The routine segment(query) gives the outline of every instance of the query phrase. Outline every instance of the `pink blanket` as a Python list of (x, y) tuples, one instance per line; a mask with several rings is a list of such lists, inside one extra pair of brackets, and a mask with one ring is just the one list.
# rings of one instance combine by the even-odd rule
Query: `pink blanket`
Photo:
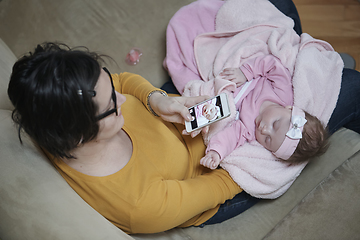
[[(234, 85), (216, 76), (226, 67), (240, 67), (247, 59), (266, 54), (273, 54), (288, 68), (293, 77), (294, 97), (294, 104), (316, 116), (326, 125), (335, 107), (340, 87), (343, 63), (340, 57), (328, 43), (313, 38), (307, 34), (297, 35), (293, 29), (293, 21), (278, 10), (267, 0), (228, 0), (222, 5), (223, 1), (211, 0), (200, 0), (182, 8), (170, 22), (167, 33), (167, 54), (164, 64), (167, 68), (177, 88), (184, 88), (184, 95), (193, 96), (202, 94), (215, 95), (224, 91), (228, 93), (234, 89)], [(287, 190), (306, 165), (306, 163), (295, 165), (276, 159), (270, 152), (255, 141), (240, 147), (222, 161), (221, 165), (244, 190), (255, 197), (264, 198), (277, 198)], [(204, 136), (205, 144), (213, 134), (222, 129), (234, 119), (235, 107), (231, 106), (232, 113), (231, 117), (212, 125), (208, 135)], [(207, 31), (203, 26), (202, 22), (213, 23), (215, 20), (215, 31)], [(183, 39), (184, 28), (190, 28), (189, 33)], [(201, 18), (201, 22), (194, 19)], [(234, 99), (229, 99), (232, 104)], [(179, 21), (179, 15), (183, 20)], [(191, 69), (191, 75), (187, 69)]]

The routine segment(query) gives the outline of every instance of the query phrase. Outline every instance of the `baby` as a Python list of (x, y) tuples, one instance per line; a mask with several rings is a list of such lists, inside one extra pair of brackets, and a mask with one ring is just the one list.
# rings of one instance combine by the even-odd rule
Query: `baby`
[(209, 103), (205, 103), (202, 108), (202, 114), (207, 120), (212, 121), (216, 119), (218, 115), (219, 111), (219, 107), (218, 107), (214, 104)]
[(191, 124), (195, 127), (201, 127), (205, 125), (209, 122), (216, 120), (221, 114), (219, 106), (215, 105), (217, 104), (217, 100), (216, 99), (212, 99), (202, 104), (198, 105), (193, 109), (195, 110), (190, 110), (190, 113), (193, 117), (193, 121), (192, 119)]
[[(237, 87), (234, 93), (235, 100), (237, 95), (240, 91), (244, 92), (243, 96), (235, 104), (240, 117), (224, 129), (213, 136), (210, 140), (206, 150), (206, 155), (199, 161), (202, 165), (211, 169), (217, 168), (221, 160), (228, 156), (232, 151), (246, 142), (256, 140), (277, 157), (281, 159), (296, 162), (306, 161), (311, 157), (321, 155), (327, 149), (327, 133), (320, 121), (315, 117), (293, 105), (293, 92), (291, 82), (291, 76), (289, 72), (280, 62), (277, 58), (271, 55), (268, 55), (249, 60), (239, 68), (225, 69), (220, 75), (225, 79), (229, 80), (235, 83)], [(247, 81), (246, 90), (242, 89)]]
[(195, 110), (196, 116), (197, 119), (204, 118), (205, 118), (207, 122), (215, 120), (220, 114), (220, 110), (218, 105), (217, 107), (217, 99), (214, 98), (196, 106)]

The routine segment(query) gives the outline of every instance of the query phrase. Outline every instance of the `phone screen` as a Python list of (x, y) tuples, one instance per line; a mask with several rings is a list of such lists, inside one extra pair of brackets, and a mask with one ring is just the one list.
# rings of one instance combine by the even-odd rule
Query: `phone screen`
[(189, 107), (189, 111), (193, 118), (192, 122), (186, 122), (187, 132), (193, 131), (199, 128), (201, 128), (211, 123), (219, 120), (223, 118), (228, 116), (230, 112), (229, 111), (227, 101), (227, 97), (224, 93), (201, 103), (190, 108)]

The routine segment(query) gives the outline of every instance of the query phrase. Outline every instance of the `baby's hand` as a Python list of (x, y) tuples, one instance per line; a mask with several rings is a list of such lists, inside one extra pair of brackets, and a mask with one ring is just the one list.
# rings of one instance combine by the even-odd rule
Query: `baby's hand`
[(215, 151), (210, 151), (200, 160), (200, 164), (213, 170), (217, 168), (220, 162), (220, 155)]
[(233, 82), (236, 84), (236, 87), (239, 87), (244, 84), (247, 80), (245, 76), (242, 71), (238, 68), (225, 68), (219, 75), (224, 77), (222, 78)]

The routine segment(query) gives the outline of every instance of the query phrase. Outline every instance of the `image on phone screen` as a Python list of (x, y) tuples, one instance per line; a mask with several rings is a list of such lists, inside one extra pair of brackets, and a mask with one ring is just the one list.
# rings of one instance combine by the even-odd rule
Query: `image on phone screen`
[[(219, 120), (229, 115), (228, 105), (227, 98), (226, 94), (222, 94), (201, 103), (190, 108), (189, 107), (189, 111), (192, 116), (192, 121), (187, 123), (187, 131), (189, 132), (199, 128), (201, 128), (211, 123)], [(223, 108), (225, 104), (225, 109)]]

